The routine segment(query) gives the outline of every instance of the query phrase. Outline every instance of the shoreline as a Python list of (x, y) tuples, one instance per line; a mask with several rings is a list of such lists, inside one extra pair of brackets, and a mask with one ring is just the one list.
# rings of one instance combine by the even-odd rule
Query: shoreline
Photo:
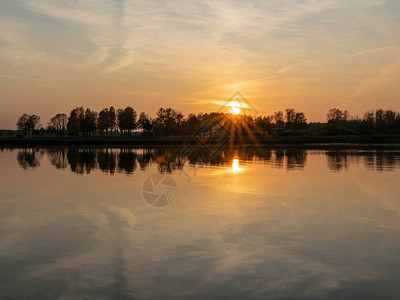
[[(248, 137), (241, 138), (240, 141), (237, 140), (230, 146), (235, 147), (248, 146), (252, 147), (256, 146), (260, 146), (264, 148), (295, 148), (318, 149), (339, 149), (348, 148), (375, 149), (400, 149), (400, 135), (383, 135), (381, 136), (277, 136), (257, 137), (257, 141), (252, 140)], [(41, 147), (120, 147), (145, 148), (174, 147), (182, 146), (185, 143), (193, 145), (198, 145), (194, 137), (119, 137), (34, 137), (32, 138), (0, 137), (0, 148), (18, 148)], [(206, 146), (215, 147), (220, 146), (215, 138), (215, 143), (210, 143)]]

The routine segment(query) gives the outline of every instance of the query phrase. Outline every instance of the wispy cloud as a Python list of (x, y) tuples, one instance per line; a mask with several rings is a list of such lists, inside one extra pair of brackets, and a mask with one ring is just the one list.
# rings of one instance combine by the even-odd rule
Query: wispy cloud
[(250, 109), (249, 105), (245, 103), (236, 101), (225, 101), (217, 100), (213, 100), (209, 103), (216, 104), (222, 106), (231, 107), (235, 107), (239, 108)]
[(385, 46), (387, 47), (383, 47), (372, 49), (366, 50), (352, 54), (353, 57), (360, 56), (364, 55), (369, 54), (380, 52), (385, 50), (390, 49), (390, 46)]
[(116, 61), (110, 65), (105, 69), (102, 72), (102, 74), (112, 73), (123, 68), (128, 66), (134, 62), (134, 51), (129, 50), (122, 58), (120, 58)]
[[(75, 25), (79, 27), (82, 35), (86, 35), (89, 41), (94, 47), (87, 47), (85, 58), (81, 63), (77, 63), (75, 67), (84, 68), (94, 66), (101, 66), (103, 69), (102, 73), (111, 73), (127, 65), (127, 58), (115, 58), (112, 52), (120, 47), (121, 41), (121, 32), (118, 26), (120, 9), (117, 1), (93, 0), (89, 0), (82, 2), (58, 2), (46, 0), (38, 1), (26, 0), (26, 6), (35, 13), (51, 17), (53, 22), (61, 23), (67, 26)], [(77, 46), (82, 48), (82, 45)]]
[(252, 80), (242, 82), (234, 84), (228, 85), (227, 84), (227, 88), (231, 89), (235, 89), (247, 85), (253, 84), (257, 82), (268, 80), (276, 78), (276, 76), (275, 75), (271, 75), (273, 76), (264, 77)]
[[(249, 97), (261, 99), (257, 107), (270, 107), (274, 102), (284, 101), (292, 106), (298, 104), (314, 109), (309, 99), (329, 99), (346, 95), (344, 89), (353, 90), (361, 82), (389, 61), (373, 60), (364, 65), (362, 60), (349, 58), (386, 51), (392, 53), (399, 49), (397, 19), (400, 9), (385, 4), (386, 0), (294, 0), (290, 1), (240, 0), (224, 1), (204, 0), (200, 1), (110, 0), (60, 1), (50, 0), (20, 0), (16, 1), (0, 1), (0, 61), (3, 74), (23, 90), (26, 80), (18, 78), (40, 78), (50, 83), (56, 80), (64, 86), (74, 83), (83, 91), (76, 101), (92, 101), (90, 95), (98, 99), (99, 90), (104, 99), (110, 99), (118, 91), (126, 91), (126, 94), (119, 93), (123, 105), (143, 97), (150, 100), (136, 102), (151, 111), (161, 100), (171, 106), (197, 102), (206, 108), (210, 99), (226, 99), (235, 90), (244, 90)], [(343, 70), (351, 70), (351, 80), (346, 79), (345, 88), (340, 80)], [(55, 95), (57, 90), (45, 91), (41, 88), (36, 91), (36, 97), (40, 99), (42, 94)], [(376, 40), (378, 34), (382, 47), (369, 50), (371, 40)], [(32, 92), (13, 97), (29, 103)], [(345, 49), (367, 49), (353, 54), (342, 55)], [(358, 25), (368, 19), (368, 29)], [(319, 65), (328, 67), (310, 69)], [(266, 103), (265, 94), (271, 100)], [(54, 97), (49, 97), (48, 101), (54, 101)], [(9, 95), (9, 89), (2, 92)]]

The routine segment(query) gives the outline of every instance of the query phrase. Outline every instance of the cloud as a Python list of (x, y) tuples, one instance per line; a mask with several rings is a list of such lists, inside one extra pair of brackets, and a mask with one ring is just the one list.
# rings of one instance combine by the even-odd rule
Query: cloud
[(242, 82), (230, 85), (227, 85), (228, 90), (229, 89), (233, 89), (238, 88), (245, 85), (253, 84), (257, 82), (268, 80), (276, 78), (276, 76), (275, 75), (271, 75), (273, 76), (264, 77), (252, 80)]
[[(117, 2), (100, 0), (89, 0), (82, 2), (58, 2), (45, 0), (41, 1), (33, 1), (29, 0), (25, 2), (27, 8), (40, 15), (50, 17), (51, 22), (60, 24), (67, 27), (74, 26), (81, 32), (75, 36), (83, 35), (87, 37), (92, 46), (83, 48), (86, 57), (81, 63), (77, 63), (75, 67), (89, 67), (103, 64), (109, 59), (113, 60), (112, 54), (112, 50), (120, 45), (118, 39), (119, 36), (118, 29), (116, 25), (119, 8)], [(73, 41), (74, 47), (81, 48), (84, 46)], [(114, 64), (117, 64), (118, 62), (109, 63), (111, 69), (115, 68)]]
[[(377, 106), (383, 106), (381, 105), (389, 106), (393, 108), (398, 107), (398, 99), (400, 96), (400, 91), (398, 83), (398, 79), (400, 75), (400, 56), (395, 61), (389, 64), (383, 66), (373, 77), (367, 78), (361, 82), (357, 88), (352, 96), (352, 99), (361, 104), (365, 104), (370, 105), (374, 103), (376, 107)], [(369, 103), (364, 103), (367, 101)]]
[(106, 74), (115, 72), (123, 68), (128, 66), (134, 62), (134, 51), (128, 51), (128, 53), (123, 57), (119, 59), (110, 65), (104, 70), (103, 69), (102, 74)]
[[(83, 92), (74, 94), (74, 99), (96, 104), (94, 100), (101, 89), (102, 97), (111, 99), (117, 90), (132, 91), (139, 96), (125, 99), (121, 106), (150, 92), (163, 95), (162, 100), (170, 106), (180, 105), (184, 100), (204, 101), (208, 104), (208, 99), (227, 99), (233, 90), (242, 89), (248, 97), (259, 99), (258, 108), (265, 110), (275, 105), (310, 105), (310, 99), (323, 98), (327, 102), (338, 95), (342, 97), (345, 93), (344, 89), (354, 90), (366, 74), (371, 74), (378, 63), (373, 61), (374, 66), (353, 65), (355, 60), (350, 58), (387, 50), (389, 46), (372, 49), (371, 42), (379, 40), (380, 45), (390, 45), (391, 51), (399, 46), (396, 42), (399, 31), (395, 20), (400, 11), (395, 7), (389, 7), (384, 0), (331, 0), (321, 1), (309, 0), (275, 1), (255, 0), (250, 2), (243, 0), (221, 1), (205, 0), (201, 1), (109, 0), (64, 1), (46, 0), (20, 0), (0, 2), (0, 60), (4, 74), (15, 77), (14, 84), (20, 87), (18, 94), (9, 90), (2, 93), (30, 104), (33, 92), (21, 95), (25, 82), (18, 77), (39, 78), (52, 82), (56, 81), (71, 91), (78, 89)], [(151, 110), (160, 97), (154, 95), (149, 102), (138, 101), (143, 110)], [(344, 70), (353, 72), (351, 80), (347, 80), (346, 87), (338, 83)], [(36, 98), (46, 98), (41, 94), (54, 95), (58, 90), (38, 90), (34, 93)], [(347, 49), (368, 49), (356, 53)], [(54, 101), (54, 97), (47, 96), (46, 101)], [(325, 68), (310, 68), (323, 64)]]
[(208, 103), (216, 104), (221, 106), (232, 107), (236, 107), (241, 108), (250, 109), (250, 106), (247, 104), (242, 102), (234, 101), (227, 101), (213, 100)]
[(353, 57), (361, 56), (363, 55), (375, 53), (380, 52), (391, 48), (388, 46), (386, 47), (382, 47), (374, 49), (366, 50), (352, 54)]

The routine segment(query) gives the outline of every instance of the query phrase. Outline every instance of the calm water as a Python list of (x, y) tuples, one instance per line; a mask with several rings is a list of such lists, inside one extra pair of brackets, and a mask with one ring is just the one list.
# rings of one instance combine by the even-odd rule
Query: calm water
[[(160, 150), (102, 149), (3, 149), (0, 153), (0, 299), (301, 299), (400, 299), (400, 255), (400, 151), (360, 151), (248, 150), (226, 151), (215, 157), (172, 157), (170, 151)], [(168, 206), (160, 208), (149, 205), (142, 195), (143, 184), (149, 176), (161, 172), (163, 178), (172, 179), (177, 189), (169, 188)], [(165, 187), (158, 185), (153, 194), (165, 193)]]

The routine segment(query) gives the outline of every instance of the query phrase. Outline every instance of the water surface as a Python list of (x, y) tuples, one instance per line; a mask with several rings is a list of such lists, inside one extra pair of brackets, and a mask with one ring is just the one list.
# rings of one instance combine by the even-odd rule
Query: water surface
[[(173, 151), (162, 149), (4, 149), (0, 151), (0, 299), (275, 299), (398, 299), (400, 271), (400, 201), (400, 151), (348, 151), (243, 149), (226, 151), (212, 157), (173, 157)], [(154, 173), (172, 177), (178, 188), (171, 204), (162, 208), (149, 205), (143, 198), (142, 187), (147, 178)]]

